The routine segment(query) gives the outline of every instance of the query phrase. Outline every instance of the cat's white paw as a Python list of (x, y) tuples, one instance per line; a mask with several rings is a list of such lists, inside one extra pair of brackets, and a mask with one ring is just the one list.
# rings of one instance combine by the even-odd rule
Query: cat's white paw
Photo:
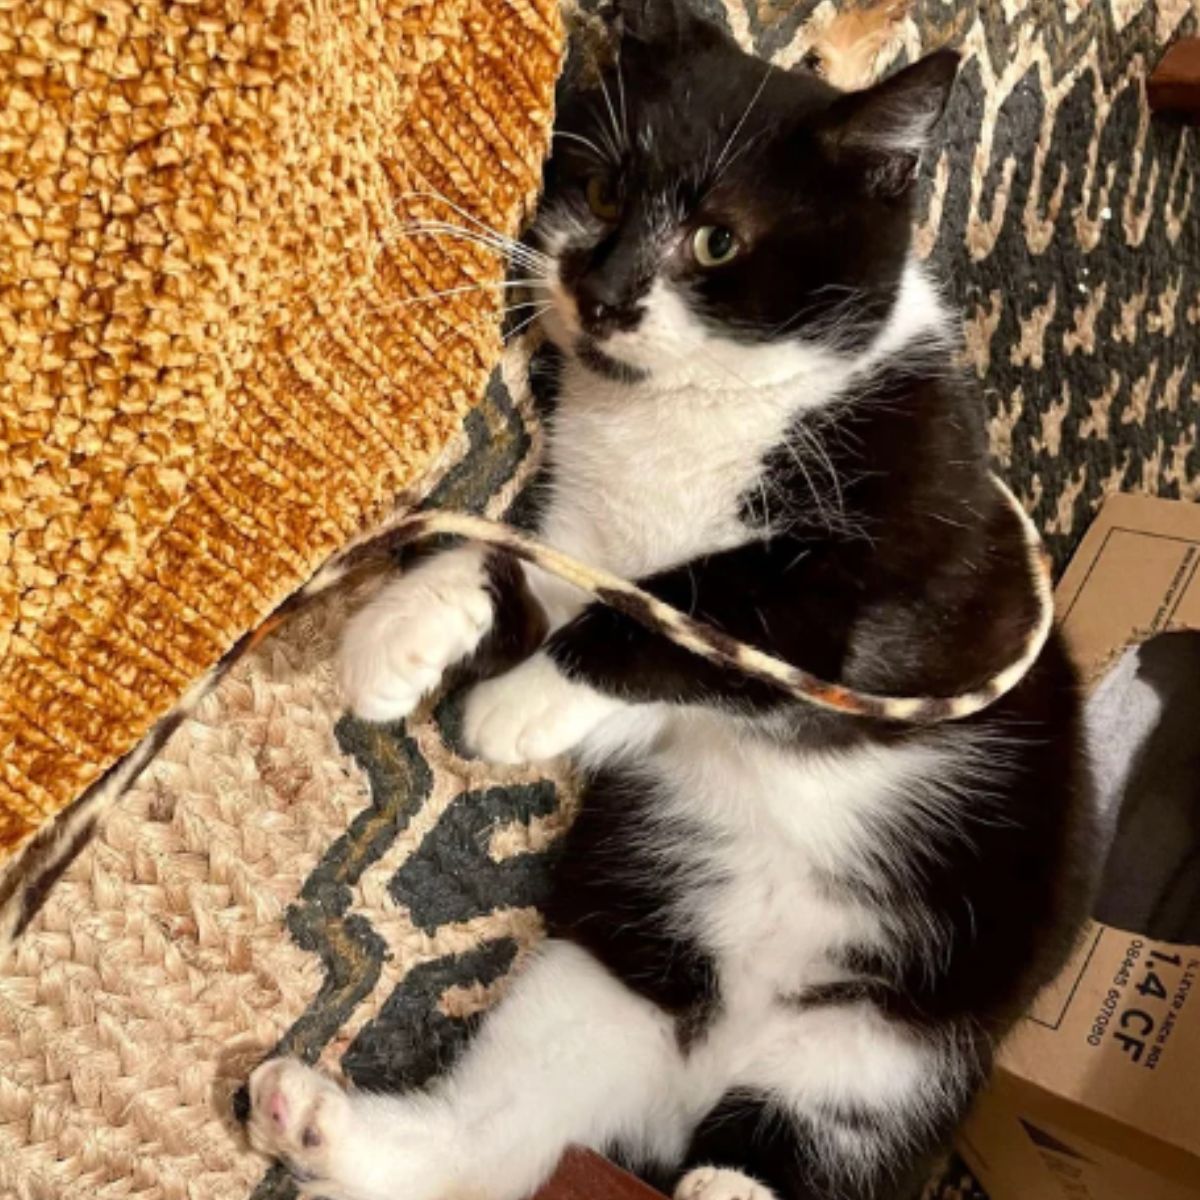
[(464, 737), (469, 750), (486, 761), (506, 765), (550, 759), (574, 747), (597, 725), (620, 707), (620, 702), (566, 678), (547, 655), (539, 652), (511, 671), (475, 687), (467, 698), (464, 711)]
[(330, 1184), (336, 1181), (339, 1153), (344, 1149), (345, 1135), (352, 1116), (350, 1100), (337, 1084), (321, 1073), (293, 1058), (276, 1058), (263, 1063), (254, 1071), (249, 1080), (250, 1102), (247, 1131), (252, 1146), (263, 1153), (281, 1160), (301, 1184)]
[(483, 554), (476, 547), (462, 547), (427, 560), (402, 577), (389, 583), (347, 623), (340, 651), (340, 670), (343, 693), (353, 713), (369, 721), (392, 721), (408, 716), (424, 695), (436, 687), (447, 669), (474, 652), (494, 621), (494, 607), (487, 580)]
[(710, 1166), (704, 1166), (693, 1169), (682, 1177), (674, 1191), (674, 1200), (778, 1200), (773, 1191), (737, 1170)]

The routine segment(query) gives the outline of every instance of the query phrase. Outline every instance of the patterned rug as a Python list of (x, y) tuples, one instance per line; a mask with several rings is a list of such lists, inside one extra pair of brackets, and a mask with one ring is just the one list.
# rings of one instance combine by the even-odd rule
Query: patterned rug
[[(341, 1069), (362, 1084), (416, 1085), (446, 1063), (539, 934), (537, 907), (555, 837), (570, 817), (570, 782), (560, 774), (483, 768), (458, 754), (455, 700), (439, 698), (404, 726), (370, 727), (342, 714), (329, 663), (339, 627), (358, 596), (340, 592), (301, 612), (247, 657), (200, 706), (53, 889), (0, 974), (0, 1196), (31, 1200), (136, 1197), (158, 1200), (279, 1200), (290, 1192), (282, 1177), (246, 1150), (230, 1114), (230, 1095), (262, 1054), (279, 1045)], [(966, 353), (988, 395), (995, 451), (1063, 564), (1105, 492), (1120, 489), (1198, 496), (1200, 237), (1195, 196), (1200, 170), (1195, 134), (1147, 116), (1142, 80), (1167, 40), (1196, 28), (1200, 16), (1188, 2), (995, 0), (981, 5), (920, 0), (894, 24), (862, 19), (881, 62), (950, 41), (969, 52), (940, 153), (927, 165), (920, 242), (965, 313)], [(525, 345), (514, 346), (429, 486), (428, 503), (503, 514), (529, 474), (540, 440)], [(740, 38), (783, 65), (814, 61), (835, 76), (854, 52), (828, 6), (731, 0), (721, 14)], [(946, 1200), (975, 1200), (979, 1192), (957, 1163), (931, 1193)]]

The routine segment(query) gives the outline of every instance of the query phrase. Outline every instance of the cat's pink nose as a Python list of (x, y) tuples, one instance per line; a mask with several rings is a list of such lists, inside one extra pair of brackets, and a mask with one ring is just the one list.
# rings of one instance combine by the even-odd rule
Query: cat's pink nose
[(285, 1128), (287, 1119), (288, 1108), (286, 1099), (282, 1091), (277, 1091), (270, 1098), (267, 1105), (268, 1114), (273, 1123), (281, 1129)]

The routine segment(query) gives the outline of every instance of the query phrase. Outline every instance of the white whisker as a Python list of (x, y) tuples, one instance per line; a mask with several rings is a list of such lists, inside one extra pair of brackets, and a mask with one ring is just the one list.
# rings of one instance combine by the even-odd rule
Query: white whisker
[(509, 340), (552, 306), (546, 302), (536, 301), (517, 304), (506, 307), (499, 314), (489, 313), (469, 322), (452, 325), (446, 322), (450, 327), (448, 333), (432, 346), (435, 352), (456, 336), (467, 337), (469, 331), (489, 322), (501, 322), (511, 314), (531, 307), (536, 310), (527, 320), (523, 320), (517, 329), (503, 335), (505, 341)]
[(419, 198), (433, 199), (445, 205), (458, 215), (481, 231), (491, 236), (507, 240), (506, 235), (488, 225), (438, 191), (431, 189), (411, 190), (401, 194), (400, 199)]
[(608, 161), (609, 157), (593, 140), (583, 135), (569, 131), (557, 130), (552, 134), (553, 138), (560, 138), (576, 142), (582, 145), (602, 161)]
[(497, 252), (532, 270), (544, 271), (550, 264), (549, 257), (532, 248), (508, 239), (482, 233), (446, 222), (431, 221), (427, 222), (416, 222), (399, 226), (394, 232), (411, 236), (426, 235), (456, 237)]
[(615, 165), (619, 165), (623, 157), (622, 151), (618, 141), (614, 139), (612, 130), (608, 127), (603, 118), (603, 114), (593, 105), (592, 109), (594, 117), (596, 134), (606, 151), (606, 160), (610, 161)]
[(622, 63), (619, 47), (616, 57), (616, 69), (621, 117), (621, 124), (625, 146), (630, 145), (626, 92), (623, 78)]
[(719, 178), (727, 156), (736, 139), (759, 99), (774, 68), (768, 62), (766, 70), (758, 86), (726, 142), (716, 163), (715, 170)]
[(511, 341), (515, 338), (553, 306), (548, 303), (543, 303), (540, 308), (528, 317), (524, 319), (516, 326), (507, 332), (504, 336), (506, 342)]
[(431, 303), (438, 300), (466, 293), (528, 288), (548, 288), (548, 284), (541, 280), (522, 280), (470, 284), (442, 290), (430, 292), (392, 302), (373, 311), (386, 312), (417, 305)]
[(437, 191), (432, 189), (405, 192), (402, 197), (421, 197), (435, 200), (449, 207), (452, 211), (477, 228), (483, 234), (508, 247), (517, 247), (531, 255), (537, 256), (539, 252), (521, 243), (490, 226)]
[(614, 108), (609, 90), (602, 75), (599, 75), (599, 81), (605, 103), (610, 119), (617, 147), (622, 147), (627, 144), (617, 120), (616, 112)]
[(736, 152), (729, 156), (712, 179), (710, 189), (716, 185), (727, 172), (767, 134), (769, 130), (763, 129), (746, 138)]

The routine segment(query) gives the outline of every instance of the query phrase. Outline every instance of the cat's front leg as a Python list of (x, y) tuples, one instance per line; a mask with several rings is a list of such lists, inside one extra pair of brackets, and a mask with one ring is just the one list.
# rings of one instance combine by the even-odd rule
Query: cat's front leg
[(353, 712), (370, 721), (389, 721), (407, 717), (424, 695), (437, 687), (447, 669), (470, 660), (479, 676), (495, 672), (528, 655), (542, 640), (546, 627), (545, 617), (527, 589), (521, 567), (512, 559), (480, 547), (468, 545), (433, 555), (403, 575), (388, 582), (372, 600), (348, 622), (341, 647), (340, 663), (343, 691)]
[(468, 747), (486, 761), (503, 764), (543, 761), (573, 749), (600, 724), (626, 707), (621, 701), (566, 677), (549, 656), (541, 651), (508, 672), (475, 687), (467, 697), (464, 713), (464, 737)]

